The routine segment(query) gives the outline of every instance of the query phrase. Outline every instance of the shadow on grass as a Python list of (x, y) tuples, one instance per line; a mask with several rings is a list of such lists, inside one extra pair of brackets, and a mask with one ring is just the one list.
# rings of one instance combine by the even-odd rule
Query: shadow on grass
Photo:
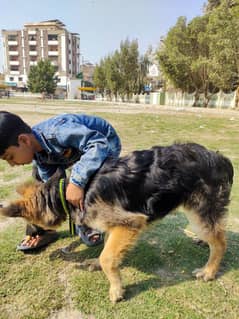
[[(197, 245), (192, 240), (184, 234), (183, 230), (187, 225), (187, 221), (184, 215), (179, 214), (166, 217), (161, 222), (157, 222), (149, 226), (148, 230), (142, 235), (134, 248), (127, 254), (120, 269), (128, 268), (137, 270), (137, 282), (127, 286), (126, 299), (130, 299), (144, 291), (151, 289), (156, 289), (163, 286), (169, 286), (176, 285), (182, 282), (193, 280), (192, 271), (196, 268), (200, 268), (207, 262), (209, 255), (209, 247), (206, 245)], [(51, 259), (61, 258), (66, 261), (80, 263), (91, 258), (97, 258), (103, 249), (103, 245), (92, 247), (83, 246), (86, 249), (78, 250), (82, 242), (78, 239), (72, 242), (67, 248), (65, 253), (60, 249), (55, 250), (50, 256)], [(239, 269), (239, 233), (227, 231), (228, 247), (220, 268), (219, 276), (231, 270)]]

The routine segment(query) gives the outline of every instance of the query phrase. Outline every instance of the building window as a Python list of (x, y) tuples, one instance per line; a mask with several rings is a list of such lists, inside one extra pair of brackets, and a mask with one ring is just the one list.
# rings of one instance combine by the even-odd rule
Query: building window
[(9, 77), (9, 81), (14, 81), (14, 77)]
[(19, 66), (11, 65), (10, 67), (10, 71), (19, 71)]
[(8, 41), (17, 41), (17, 35), (8, 35)]
[(29, 35), (28, 38), (29, 41), (36, 41), (36, 35)]
[(58, 35), (56, 34), (48, 34), (48, 41), (57, 41), (58, 39)]
[(52, 45), (48, 47), (48, 51), (58, 51), (58, 46), (57, 46)]
[(29, 47), (29, 51), (36, 51), (36, 46), (34, 45), (30, 45)]
[(30, 56), (30, 61), (37, 61), (37, 56)]
[(18, 51), (18, 47), (16, 46), (9, 46), (9, 51)]
[(18, 61), (18, 56), (16, 56), (12, 55), (14, 56), (10, 55), (9, 58), (10, 61)]
[(23, 78), (22, 77), (18, 77), (18, 81), (23, 81)]

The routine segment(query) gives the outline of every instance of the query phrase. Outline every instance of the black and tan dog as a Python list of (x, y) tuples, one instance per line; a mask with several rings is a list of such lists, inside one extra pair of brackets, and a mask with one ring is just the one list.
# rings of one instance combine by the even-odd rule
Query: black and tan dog
[[(213, 279), (217, 272), (226, 247), (224, 224), (233, 178), (233, 168), (230, 160), (197, 144), (189, 143), (185, 144), (177, 144), (167, 147), (154, 147), (150, 150), (136, 151), (125, 157), (107, 160), (89, 183), (85, 198), (85, 212), (83, 220), (79, 220), (79, 211), (69, 204), (72, 217), (76, 223), (82, 222), (93, 228), (106, 232), (108, 236), (103, 250), (99, 258), (100, 264), (110, 283), (110, 299), (114, 302), (123, 299), (123, 291), (120, 276), (119, 266), (126, 252), (135, 242), (139, 234), (149, 222), (165, 216), (180, 205), (184, 206), (188, 218), (199, 238), (208, 243), (210, 248), (210, 255), (208, 261), (204, 267), (196, 270), (196, 277), (207, 281)], [(35, 183), (23, 186), (20, 190), (23, 198), (2, 209), (2, 214), (13, 217), (23, 217), (28, 221), (46, 228), (57, 228), (67, 217), (60, 200), (58, 187), (60, 176), (56, 175), (44, 184)]]

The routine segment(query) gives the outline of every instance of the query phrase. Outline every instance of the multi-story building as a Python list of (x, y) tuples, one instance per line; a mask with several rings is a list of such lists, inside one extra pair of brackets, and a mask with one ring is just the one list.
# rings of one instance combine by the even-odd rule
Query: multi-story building
[(83, 75), (83, 80), (88, 82), (93, 83), (93, 76), (95, 68), (95, 65), (89, 62), (84, 62), (81, 66), (81, 71)]
[(23, 30), (2, 30), (4, 53), (4, 64), (5, 82), (11, 86), (23, 87), (27, 86), (27, 81), (29, 70), (32, 65), (36, 65), (39, 60), (44, 59), (49, 59), (56, 69), (56, 74), (59, 78), (58, 87), (66, 88), (67, 82), (78, 74), (80, 70), (80, 39), (78, 34), (67, 31), (64, 24), (58, 20), (50, 20), (37, 23), (25, 23)]

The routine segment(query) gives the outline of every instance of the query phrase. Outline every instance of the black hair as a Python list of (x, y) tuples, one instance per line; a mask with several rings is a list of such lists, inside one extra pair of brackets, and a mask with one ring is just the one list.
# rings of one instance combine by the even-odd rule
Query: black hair
[(7, 148), (10, 146), (17, 146), (18, 144), (18, 136), (21, 134), (26, 133), (30, 133), (32, 132), (31, 127), (22, 120), (18, 115), (5, 111), (0, 111), (0, 156), (2, 156)]

